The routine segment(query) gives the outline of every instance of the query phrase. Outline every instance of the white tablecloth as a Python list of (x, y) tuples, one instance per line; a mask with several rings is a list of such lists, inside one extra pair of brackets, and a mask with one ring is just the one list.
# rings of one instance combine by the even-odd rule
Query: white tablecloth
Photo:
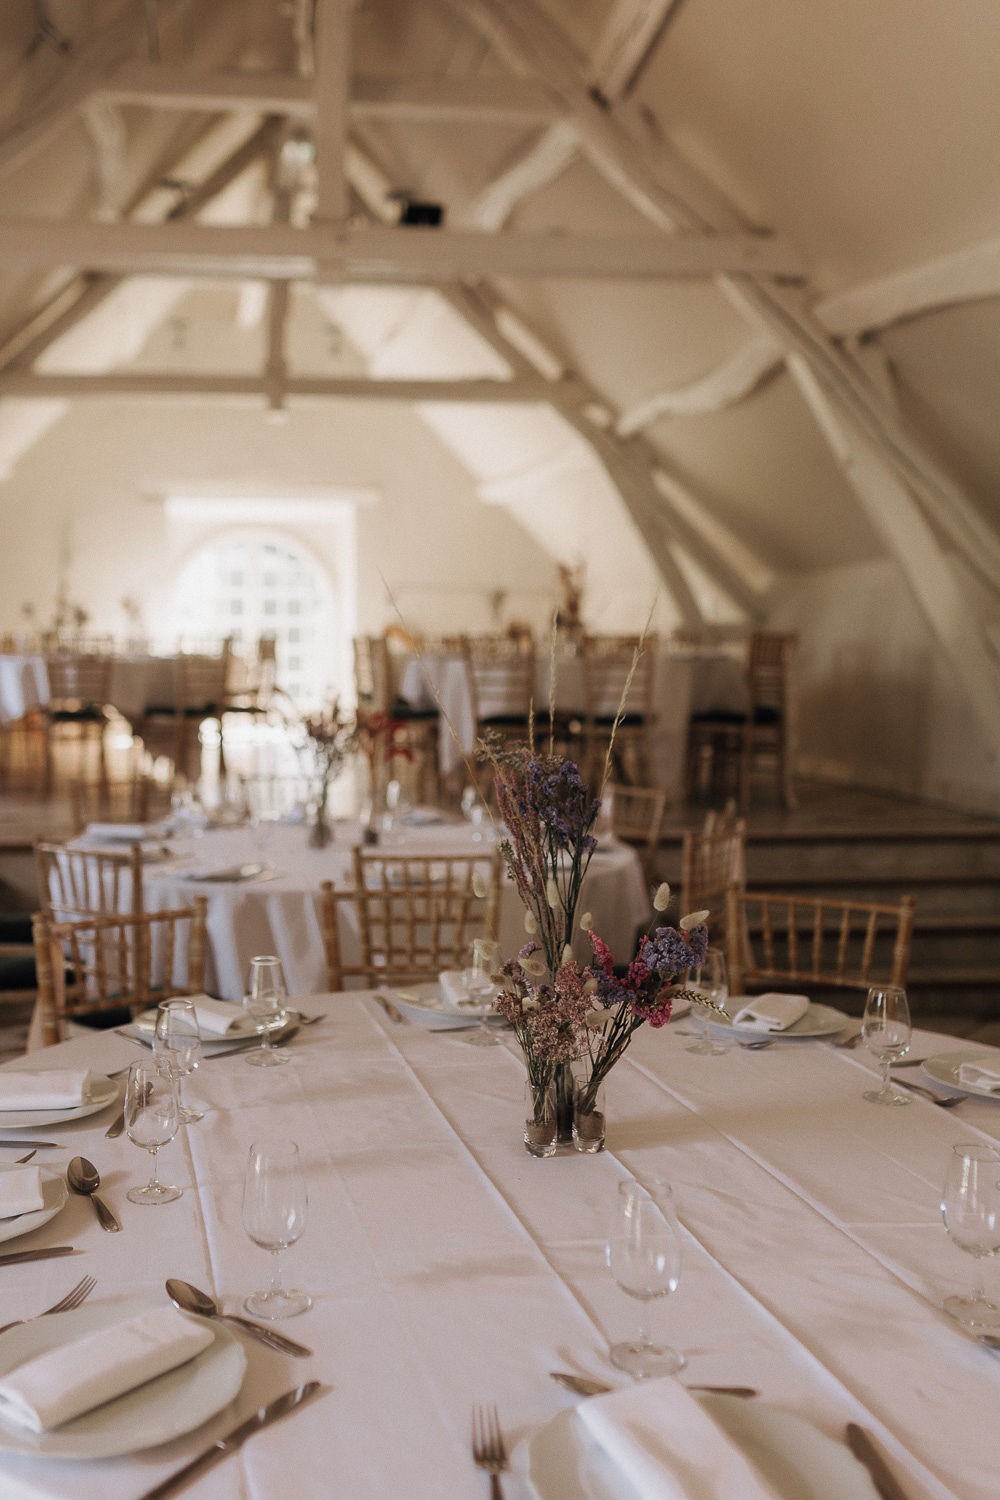
[[(214, 831), (184, 844), (183, 859), (145, 867), (144, 897), (147, 910), (188, 904), (194, 892), (206, 895), (208, 902), (209, 991), (238, 1001), (244, 994), (250, 958), (269, 951), (281, 957), (291, 995), (309, 994), (326, 986), (325, 968), (319, 910), (319, 891), (322, 880), (331, 879), (346, 887), (351, 881), (351, 847), (361, 835), (358, 825), (338, 823), (335, 843), (321, 851), (309, 848), (304, 825)], [(638, 856), (632, 848), (613, 841), (594, 855), (584, 884), (579, 911), (592, 911), (597, 929), (617, 954), (629, 955), (636, 931), (652, 914)], [(426, 827), (400, 827), (383, 839), (382, 849), (395, 854), (473, 854), (491, 846), (492, 830), (484, 830), (483, 842), (474, 843), (469, 825), (448, 823)], [(524, 942), (523, 912), (512, 884), (505, 879), (501, 895), (499, 937), (504, 952), (513, 955)], [(187, 878), (192, 870), (221, 869), (247, 863), (265, 863), (274, 878), (224, 882), (197, 881)], [(580, 957), (590, 958), (589, 944), (580, 937)], [(348, 940), (344, 952), (345, 963), (355, 958)]]
[[(108, 702), (126, 719), (135, 720), (151, 705), (171, 705), (174, 700), (174, 658), (158, 656), (122, 656), (112, 660)], [(0, 655), (0, 722), (7, 722), (21, 718), (32, 709), (47, 705), (50, 694), (45, 658), (41, 656)]]
[[(74, 1197), (54, 1220), (14, 1246), (75, 1244), (79, 1256), (2, 1269), (0, 1322), (42, 1310), (87, 1271), (98, 1277), (95, 1306), (144, 1291), (161, 1300), (167, 1276), (184, 1277), (220, 1298), (230, 1312), (265, 1278), (267, 1257), (241, 1231), (241, 1177), (249, 1143), (279, 1133), (299, 1140), (310, 1178), (310, 1221), (301, 1241), (285, 1253), (288, 1283), (309, 1289), (316, 1306), (285, 1328), (316, 1351), (312, 1359), (295, 1361), (248, 1342), (248, 1379), (234, 1407), (167, 1447), (126, 1459), (80, 1464), (0, 1456), (3, 1500), (133, 1500), (261, 1402), (310, 1377), (329, 1387), (313, 1405), (271, 1429), (184, 1492), (193, 1500), (380, 1500), (399, 1494), (410, 1500), (481, 1500), (487, 1483), (468, 1455), (472, 1402), (496, 1401), (515, 1463), (504, 1482), (505, 1500), (527, 1500), (523, 1442), (576, 1400), (547, 1377), (562, 1368), (621, 1382), (606, 1358), (609, 1342), (634, 1332), (636, 1309), (604, 1270), (602, 1246), (618, 1180), (660, 1174), (673, 1181), (686, 1241), (679, 1291), (654, 1309), (654, 1320), (687, 1357), (686, 1381), (756, 1385), (766, 1402), (841, 1441), (848, 1420), (869, 1428), (911, 1500), (995, 1500), (1000, 1359), (978, 1346), (940, 1310), (944, 1296), (971, 1285), (974, 1263), (948, 1241), (937, 1204), (952, 1144), (1000, 1137), (1000, 1102), (974, 1098), (947, 1112), (918, 1100), (906, 1109), (881, 1109), (861, 1099), (875, 1072), (867, 1056), (814, 1041), (704, 1058), (686, 1052), (685, 1024), (641, 1032), (608, 1083), (609, 1149), (600, 1156), (529, 1159), (520, 1142), (523, 1069), (511, 1046), (472, 1048), (455, 1036), (391, 1023), (370, 998), (315, 996), (308, 1007), (327, 1018), (297, 1036), (289, 1065), (261, 1073), (234, 1055), (208, 1061), (185, 1088), (207, 1115), (161, 1152), (161, 1176), (184, 1186), (181, 1200), (155, 1209), (129, 1205), (124, 1190), (147, 1172), (146, 1154), (103, 1135), (112, 1113), (39, 1132), (63, 1149), (40, 1154), (60, 1166), (80, 1151), (98, 1166), (124, 1232), (104, 1234), (89, 1204)], [(140, 1055), (134, 1045), (111, 1033), (34, 1055), (52, 1065), (88, 1059), (115, 1070)], [(917, 1056), (967, 1045), (924, 1034)], [(999, 1271), (986, 1263), (993, 1293)]]
[(47, 702), (49, 694), (47, 675), (43, 658), (37, 656), (0, 654), (0, 724), (14, 722)]
[[(677, 796), (682, 792), (687, 725), (691, 712), (716, 708), (741, 709), (745, 702), (745, 673), (741, 662), (725, 652), (660, 653), (655, 662), (653, 697), (654, 720), (650, 738), (650, 774), (654, 784)], [(443, 715), (439, 736), (439, 763), (442, 774), (450, 773), (475, 752), (475, 727), (464, 662), (460, 656), (431, 653), (405, 659), (399, 673), (399, 693), (411, 706), (426, 709), (438, 704)], [(578, 657), (564, 657), (557, 662), (555, 706), (562, 711), (582, 711), (584, 704), (582, 664)], [(537, 723), (543, 724), (549, 705), (550, 662), (542, 655), (537, 661), (535, 711)], [(523, 711), (527, 705), (511, 702), (506, 711)]]

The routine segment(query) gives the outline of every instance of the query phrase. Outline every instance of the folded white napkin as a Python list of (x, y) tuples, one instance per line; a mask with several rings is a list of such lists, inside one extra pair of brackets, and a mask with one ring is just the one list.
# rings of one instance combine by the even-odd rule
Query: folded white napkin
[(805, 1015), (810, 1003), (808, 996), (768, 992), (751, 1000), (734, 1014), (732, 1024), (764, 1031), (785, 1031)]
[(961, 1084), (987, 1090), (992, 1093), (1000, 1093), (1000, 1063), (993, 1063), (986, 1058), (959, 1064), (958, 1079)]
[(586, 1400), (576, 1408), (575, 1417), (585, 1435), (621, 1473), (638, 1500), (758, 1500), (777, 1500), (777, 1494), (700, 1404), (677, 1380), (668, 1377), (641, 1382), (610, 1394)]
[(207, 1036), (225, 1036), (237, 1022), (245, 1020), (246, 1014), (242, 1007), (230, 1002), (217, 1000), (204, 994), (196, 994), (189, 997), (193, 1002), (195, 1015), (200, 1033)]
[(13, 1070), (0, 1072), (0, 1111), (71, 1108), (83, 1104), (90, 1098), (94, 1075), (87, 1069)]
[(439, 974), (439, 981), (443, 1002), (446, 1008), (453, 1010), (465, 1009), (471, 1003), (468, 988), (460, 971), (444, 971)]
[(196, 1323), (170, 1307), (160, 1307), (50, 1350), (18, 1367), (0, 1379), (0, 1415), (36, 1432), (55, 1428), (192, 1359), (212, 1342), (215, 1334), (205, 1323)]
[(145, 839), (153, 839), (162, 835), (163, 825), (158, 823), (96, 823), (87, 824), (84, 837), (89, 841), (140, 842)]
[(0, 1218), (10, 1218), (43, 1209), (44, 1199), (40, 1167), (24, 1165), (0, 1172)]

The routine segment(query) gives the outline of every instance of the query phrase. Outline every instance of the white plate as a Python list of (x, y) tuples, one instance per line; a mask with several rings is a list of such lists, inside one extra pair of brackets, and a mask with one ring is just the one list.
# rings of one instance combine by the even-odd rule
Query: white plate
[[(252, 1039), (259, 1035), (257, 1020), (234, 1003), (235, 1017), (229, 1028), (224, 1034), (215, 1033), (211, 1034), (201, 1033), (200, 1039), (203, 1047), (215, 1044), (226, 1044), (234, 1041)], [(142, 1040), (151, 1041), (155, 1032), (156, 1010), (148, 1010), (136, 1018), (132, 1028)]]
[[(444, 1030), (467, 1029), (479, 1025), (479, 1015), (468, 1012), (457, 1013), (446, 1005), (437, 982), (428, 982), (409, 986), (402, 990), (386, 988), (385, 994), (400, 1011), (411, 1021), (428, 1029)], [(492, 1013), (488, 1018), (491, 1024), (504, 1025), (504, 1017)]]
[[(877, 1493), (866, 1469), (853, 1456), (845, 1444), (831, 1438), (803, 1420), (765, 1404), (732, 1397), (711, 1396), (702, 1398), (706, 1410), (758, 1469), (783, 1500), (877, 1500)], [(636, 1492), (596, 1445), (589, 1442), (572, 1409), (554, 1418), (527, 1441), (529, 1492), (538, 1500), (635, 1500)]]
[(921, 1067), (929, 1077), (954, 1089), (967, 1094), (1000, 1100), (1000, 1093), (981, 1086), (961, 1082), (958, 1075), (959, 1066), (964, 1063), (978, 1062), (985, 1065), (997, 1066), (999, 1055), (995, 1052), (985, 1053), (980, 1050), (973, 1052), (958, 1052), (938, 1055), (924, 1060)]
[(16, 1129), (21, 1130), (34, 1127), (75, 1121), (97, 1113), (117, 1098), (120, 1087), (115, 1080), (98, 1075), (93, 1082), (90, 1099), (81, 1105), (60, 1109), (51, 1109), (0, 1111), (0, 1131)]
[[(234, 1336), (215, 1322), (213, 1342), (191, 1361), (53, 1430), (38, 1434), (0, 1418), (0, 1451), (63, 1459), (96, 1459), (137, 1452), (171, 1440), (197, 1428), (231, 1401), (242, 1389), (247, 1355)], [(54, 1317), (40, 1317), (7, 1332), (0, 1345), (0, 1376), (36, 1356), (159, 1305), (146, 1298), (87, 1305)]]
[(0, 1241), (7, 1241), (28, 1233), (48, 1222), (63, 1208), (68, 1196), (68, 1189), (64, 1176), (48, 1168), (41, 1168), (41, 1180), (43, 1205), (41, 1209), (8, 1218), (0, 1218)]
[[(754, 1038), (773, 1040), (811, 1038), (831, 1035), (841, 1031), (849, 1024), (849, 1017), (837, 1009), (820, 1004), (810, 1003), (804, 1015), (785, 1031), (766, 1031), (762, 1028), (709, 1020), (711, 1029)], [(731, 997), (726, 1008), (735, 1012), (754, 997)]]
[(186, 881), (202, 883), (234, 883), (275, 877), (278, 872), (260, 863), (248, 862), (221, 868), (199, 868), (192, 870), (186, 870), (178, 877)]

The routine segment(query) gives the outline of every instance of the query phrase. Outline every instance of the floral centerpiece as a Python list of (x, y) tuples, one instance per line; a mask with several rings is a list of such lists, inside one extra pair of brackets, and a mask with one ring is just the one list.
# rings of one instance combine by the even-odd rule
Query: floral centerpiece
[[(600, 806), (572, 762), (526, 745), (507, 749), (488, 744), (484, 749), (493, 766), (497, 806), (506, 831), (499, 843), (507, 868), (524, 905), (528, 940), (516, 956), (504, 962), (496, 979), (501, 989), (494, 1006), (512, 1026), (523, 1053), (538, 1140), (547, 1142), (545, 1126), (553, 1108), (560, 1138), (571, 1135), (572, 1113), (592, 1114), (604, 1080), (642, 1024), (660, 1027), (669, 1022), (677, 977), (701, 966), (708, 940), (705, 911), (683, 917), (677, 927), (660, 926), (644, 937), (637, 953), (625, 967), (617, 967), (609, 947), (593, 929), (589, 912), (580, 916), (579, 927), (587, 932), (592, 950), (590, 963), (581, 963), (571, 951), (581, 887), (597, 841), (592, 832)], [(657, 912), (667, 909), (670, 888), (661, 886), (653, 902)], [(526, 1127), (526, 1145), (533, 1147)]]
[(337, 699), (320, 711), (304, 718), (301, 723), (307, 740), (302, 748), (308, 750), (311, 762), (310, 771), (316, 782), (316, 812), (310, 827), (310, 843), (315, 847), (324, 847), (329, 841), (331, 833), (327, 810), (327, 802), (330, 786), (341, 770), (354, 744), (356, 731), (353, 719), (342, 716)]

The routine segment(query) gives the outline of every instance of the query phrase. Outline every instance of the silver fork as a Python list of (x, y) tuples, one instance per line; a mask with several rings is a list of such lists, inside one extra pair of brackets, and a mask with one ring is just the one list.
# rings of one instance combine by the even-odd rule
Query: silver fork
[(472, 1449), (475, 1464), (490, 1474), (490, 1500), (503, 1500), (499, 1474), (508, 1468), (508, 1458), (496, 1406), (474, 1406), (472, 1421)]
[(937, 1106), (945, 1109), (953, 1108), (962, 1103), (965, 1096), (961, 1095), (941, 1095), (908, 1080), (893, 1078), (893, 1082), (904, 1088), (925, 1098)]
[[(52, 1306), (35, 1316), (40, 1317), (76, 1309), (84, 1302), (96, 1285), (96, 1278), (88, 1275), (84, 1277), (62, 1298)], [(0, 1334), (15, 1326), (20, 1326), (25, 1322), (30, 1320), (15, 1320), (0, 1327)]]

